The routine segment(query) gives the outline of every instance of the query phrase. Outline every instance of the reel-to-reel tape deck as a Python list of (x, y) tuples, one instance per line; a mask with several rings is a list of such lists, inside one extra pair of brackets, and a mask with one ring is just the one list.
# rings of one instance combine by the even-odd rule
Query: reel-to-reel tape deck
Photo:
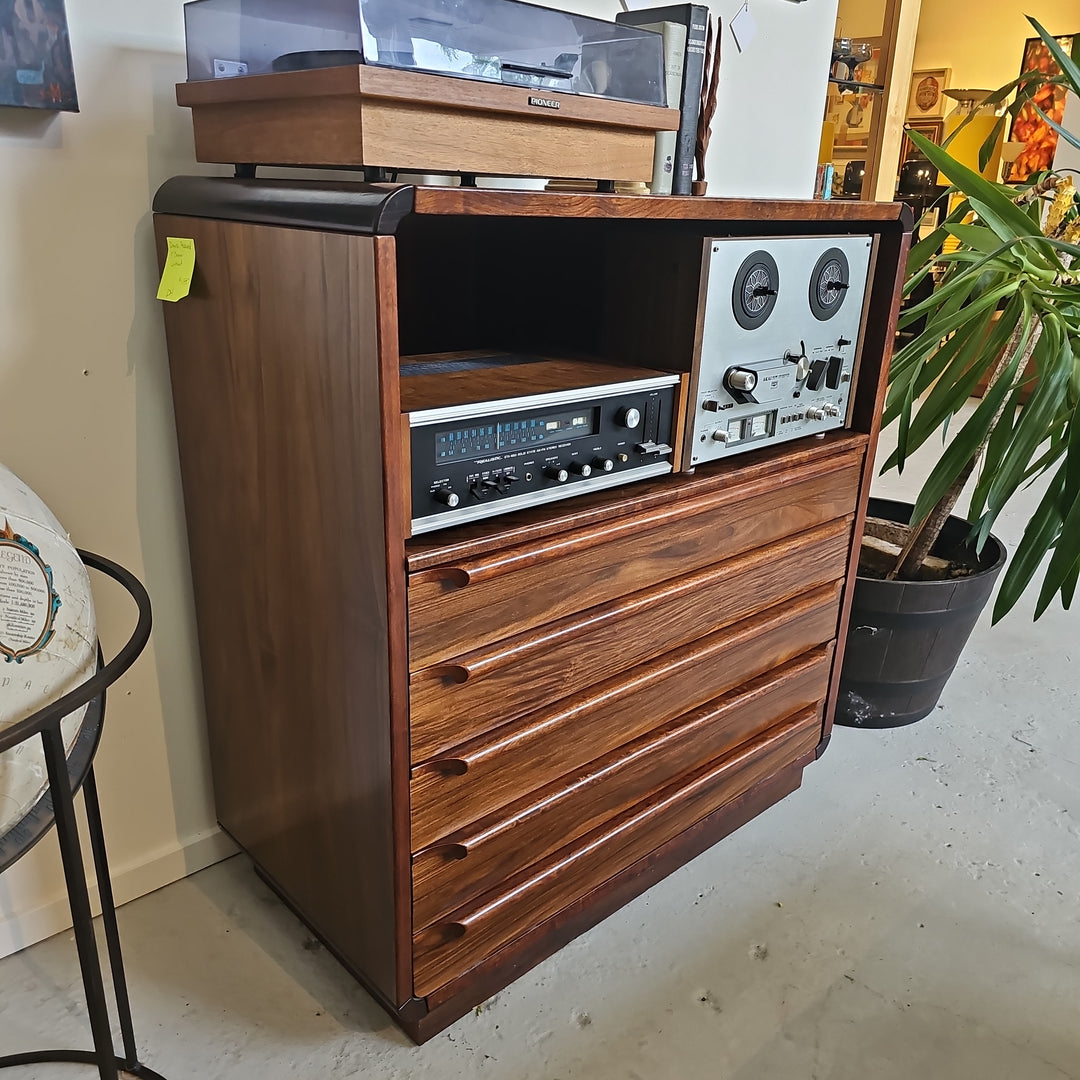
[(693, 366), (688, 409), (685, 466), (692, 467), (750, 449), (846, 426), (860, 342), (873, 240), (868, 236), (769, 238), (718, 238), (710, 240), (705, 251), (702, 328)]

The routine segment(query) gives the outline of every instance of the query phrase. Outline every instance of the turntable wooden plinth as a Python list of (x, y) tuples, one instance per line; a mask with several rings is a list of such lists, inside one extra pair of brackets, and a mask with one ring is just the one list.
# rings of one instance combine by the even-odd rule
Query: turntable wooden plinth
[(354, 167), (499, 176), (534, 176), (622, 181), (650, 180), (656, 131), (678, 129), (679, 110), (598, 98), (364, 65), (348, 66), (176, 84), (177, 103), (192, 109), (197, 160), (214, 163)]

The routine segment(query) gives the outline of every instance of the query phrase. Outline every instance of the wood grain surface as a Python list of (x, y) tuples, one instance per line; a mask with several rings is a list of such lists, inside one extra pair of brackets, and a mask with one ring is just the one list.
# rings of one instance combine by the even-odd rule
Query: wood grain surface
[(540, 865), (510, 878), (493, 891), (416, 934), (414, 950), (415, 989), (419, 995), (431, 993), (534, 924), (550, 916), (724, 804), (813, 749), (820, 735), (820, 719), (811, 709), (780, 724), (688, 778), (682, 780), (583, 837)]
[(414, 673), (410, 683), (411, 759), (418, 763), (488, 730), (733, 623), (758, 610), (844, 575), (850, 545), (850, 521), (845, 517), (699, 571), (607, 603)]
[(458, 906), (536, 862), (651, 793), (723, 755), (794, 713), (813, 708), (819, 716), (828, 687), (831, 649), (825, 646), (803, 655), (621, 747), (416, 854), (413, 860), (414, 924), (418, 930), (443, 917)]
[(410, 668), (414, 671), (449, 659), (458, 654), (687, 573), (849, 513), (857, 491), (858, 467), (850, 466), (836, 470), (824, 462), (803, 482), (776, 485), (734, 506), (731, 492), (675, 501), (636, 516), (605, 522), (533, 544), (510, 548), (409, 575)]
[(164, 305), (218, 818), (351, 962), (390, 1000), (402, 1001), (412, 988), (399, 985), (395, 944), (394, 846), (391, 806), (386, 550), (381, 459), (373, 240), (368, 238), (161, 216), (155, 222), (160, 259), (168, 236), (192, 237), (199, 259), (189, 298)]
[(839, 583), (806, 593), (563, 700), (553, 706), (510, 723), (412, 769), (412, 845), (415, 852), (550, 781), (811, 648), (830, 641), (835, 633), (840, 589)]

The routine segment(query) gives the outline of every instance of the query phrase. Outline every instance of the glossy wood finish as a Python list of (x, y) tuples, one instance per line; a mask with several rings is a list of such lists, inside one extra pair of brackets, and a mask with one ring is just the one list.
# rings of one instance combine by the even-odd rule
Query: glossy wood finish
[(509, 219), (519, 217), (563, 217), (580, 221), (594, 219), (647, 219), (658, 221), (730, 222), (739, 227), (760, 233), (778, 229), (790, 232), (795, 223), (801, 232), (815, 232), (815, 226), (856, 231), (866, 225), (893, 226), (898, 233), (910, 227), (910, 212), (899, 203), (849, 202), (723, 198), (679, 197), (513, 192), (487, 189), (420, 187), (415, 190), (414, 212), (418, 215), (493, 216)]
[(412, 988), (400, 985), (394, 935), (394, 842), (391, 807), (386, 541), (382, 470), (370, 466), (381, 458), (378, 344), (376, 336), (374, 240), (160, 215), (155, 222), (160, 257), (168, 235), (195, 238), (198, 261), (190, 297), (164, 307), (186, 508), (217, 809), (220, 821), (387, 999), (401, 1002)]
[[(158, 216), (159, 235), (195, 235), (200, 253), (192, 297), (166, 311), (221, 817), (274, 886), (414, 1038), (424, 1039), (705, 847), (795, 789), (830, 728), (836, 642), (854, 566), (851, 539), (869, 482), (904, 236), (899, 207), (423, 189), (393, 195), (394, 214), (352, 197), (339, 224), (328, 224), (333, 191), (318, 185), (312, 223), (304, 228), (296, 183), (284, 195), (292, 229), (254, 223), (281, 210), (256, 182), (242, 199), (249, 224)], [(864, 351), (855, 386), (852, 429), (745, 455), (736, 460), (407, 539), (408, 451), (402, 432), (401, 355), (484, 350), (529, 352), (575, 362), (681, 368), (698, 331), (692, 286), (705, 236), (868, 232), (878, 235)], [(557, 297), (536, 284), (558, 281)]]
[[(412, 933), (411, 882), (409, 859), (410, 814), (408, 761), (409, 753), (409, 704), (406, 582), (402, 567), (402, 553), (411, 515), (408, 507), (400, 502), (400, 494), (409, 470), (408, 443), (396, 445), (393, 436), (400, 411), (395, 240), (391, 237), (375, 237), (374, 242), (375, 331), (377, 339), (385, 537), (386, 609), (388, 648), (391, 821), (394, 865), (393, 878), (395, 940), (405, 942)], [(411, 956), (407, 950), (396, 948), (396, 984), (400, 1001), (412, 983)]]
[(850, 543), (850, 520), (845, 517), (700, 571), (598, 606), (415, 673), (411, 680), (411, 756), (416, 764), (495, 727), (708, 634), (807, 589), (841, 578), (845, 571)]
[(403, 1027), (417, 1043), (425, 1041), (506, 985), (508, 972), (515, 979), (659, 881), (797, 789), (800, 784), (803, 768), (813, 755), (806, 755), (793, 761), (636, 861), (551, 917), (541, 920), (506, 945), (497, 949), (460, 976), (421, 999), (417, 999), (399, 1014)]
[(192, 109), (198, 161), (351, 166), (370, 165), (427, 172), (468, 172), (486, 175), (532, 175), (638, 181), (650, 179), (655, 132), (678, 127), (678, 110), (544, 90), (543, 97), (560, 101), (557, 111), (529, 105), (537, 91), (522, 87), (365, 65), (176, 84), (177, 103)]
[(817, 746), (821, 720), (814, 710), (806, 710), (745, 744), (718, 761), (685, 778), (579, 840), (545, 862), (508, 879), (498, 889), (416, 934), (414, 955), (415, 989), (421, 995), (435, 990), (538, 921), (551, 916), (635, 860), (642, 857), (727, 802)]
[(835, 633), (840, 584), (823, 587), (761, 613), (625, 673), (451, 750), (412, 769), (412, 840), (414, 852), (569, 771), (817, 645), (830, 641)]
[(448, 660), (462, 652), (712, 564), (717, 561), (849, 513), (857, 489), (858, 469), (853, 466), (834, 471), (824, 461), (804, 482), (775, 487), (743, 502), (720, 493), (668, 504), (645, 513), (592, 526), (553, 539), (516, 547), (409, 575), (410, 668), (414, 670)]
[(418, 931), (513, 874), (548, 855), (654, 791), (716, 759), (790, 715), (812, 707), (819, 715), (827, 692), (832, 648), (827, 646), (812, 651), (628, 743), (423, 850), (413, 857), (414, 923)]

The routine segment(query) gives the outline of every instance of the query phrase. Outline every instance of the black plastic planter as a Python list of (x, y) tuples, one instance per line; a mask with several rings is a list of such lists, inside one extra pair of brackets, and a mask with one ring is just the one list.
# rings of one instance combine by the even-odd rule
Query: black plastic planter
[[(984, 544), (976, 574), (955, 580), (904, 582), (857, 577), (843, 663), (835, 723), (844, 726), (874, 728), (902, 726), (922, 719), (933, 710), (1005, 563), (1006, 549), (993, 535)], [(906, 523), (909, 519), (912, 505), (889, 500), (870, 499), (869, 515)], [(950, 517), (941, 533), (941, 549), (962, 545), (972, 526), (960, 518)]]

